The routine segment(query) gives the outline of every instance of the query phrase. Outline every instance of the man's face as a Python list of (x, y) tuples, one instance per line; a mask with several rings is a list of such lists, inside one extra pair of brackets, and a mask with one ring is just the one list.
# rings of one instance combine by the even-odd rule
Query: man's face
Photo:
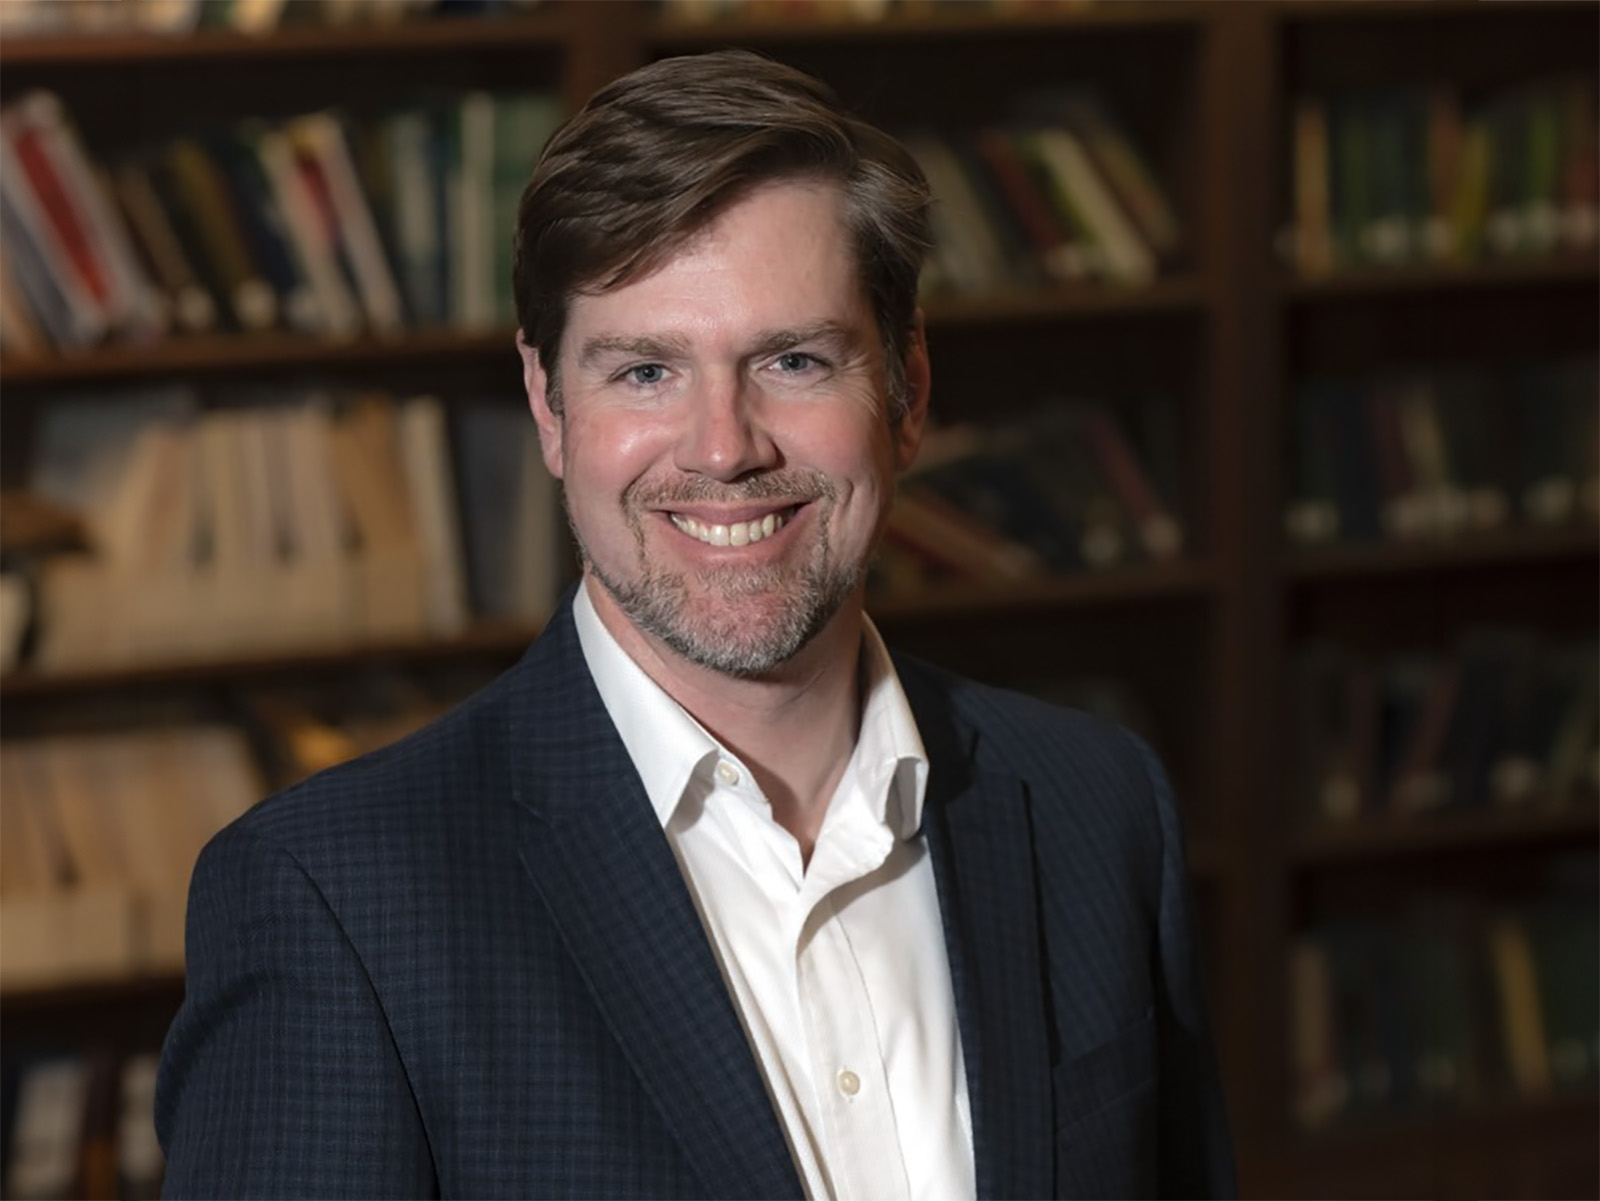
[(766, 184), (731, 208), (654, 274), (603, 294), (574, 297), (559, 354), (562, 412), (552, 412), (537, 357), (525, 350), (528, 387), (547, 466), (564, 481), (567, 509), (588, 570), (634, 627), (692, 662), (740, 677), (769, 675), (815, 636), (847, 601), (859, 604), (859, 585), (890, 504), (895, 476), (914, 458), (926, 413), (927, 369), (920, 331), (908, 356), (908, 411), (892, 420), (882, 343), (856, 268), (836, 189), (821, 183)]

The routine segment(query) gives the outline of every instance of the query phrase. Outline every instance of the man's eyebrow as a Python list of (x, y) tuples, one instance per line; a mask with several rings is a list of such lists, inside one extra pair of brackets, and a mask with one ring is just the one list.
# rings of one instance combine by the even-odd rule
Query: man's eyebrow
[(688, 344), (684, 338), (673, 336), (636, 336), (600, 335), (586, 341), (579, 350), (578, 360), (580, 367), (587, 367), (604, 356), (622, 356), (652, 359), (678, 357), (688, 353)]
[(850, 349), (858, 342), (858, 333), (851, 325), (827, 319), (809, 325), (791, 329), (766, 331), (758, 335), (751, 349), (751, 357), (762, 357), (780, 353), (808, 343), (823, 342), (837, 348)]

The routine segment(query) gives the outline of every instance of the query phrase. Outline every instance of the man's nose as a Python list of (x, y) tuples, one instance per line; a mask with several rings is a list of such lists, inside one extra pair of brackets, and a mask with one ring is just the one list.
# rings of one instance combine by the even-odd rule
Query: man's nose
[(678, 445), (677, 468), (728, 482), (755, 470), (770, 468), (777, 464), (777, 448), (762, 419), (759, 395), (754, 387), (735, 377), (705, 381), (692, 399), (690, 416)]

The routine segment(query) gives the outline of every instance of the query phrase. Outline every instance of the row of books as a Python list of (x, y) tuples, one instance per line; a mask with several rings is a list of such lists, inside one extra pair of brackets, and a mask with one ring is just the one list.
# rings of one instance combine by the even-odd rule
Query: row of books
[(0, 935), (0, 987), (9, 990), (182, 971), (186, 887), (195, 859), (209, 837), (261, 797), (263, 785), (245, 738), (237, 729), (212, 723), (129, 733), (6, 739), (0, 756)]
[(1288, 963), (1293, 1110), (1300, 1125), (1313, 1130), (1364, 1117), (1454, 1108), (1593, 1090), (1600, 1079), (1600, 923), (1591, 895), (1583, 900), (1554, 898), (1495, 908), (1434, 897), (1398, 923), (1347, 919), (1311, 928), (1292, 941)]
[(179, 35), (207, 29), (222, 29), (251, 34), (266, 34), (280, 28), (309, 25), (337, 27), (352, 25), (386, 25), (410, 19), (464, 15), (492, 16), (536, 8), (548, 0), (292, 0), (154, 0), (17, 0), (0, 3), (0, 32), (8, 36), (69, 35), (108, 35), (128, 32)]
[(28, 93), (0, 111), (0, 228), (8, 254), (0, 265), (0, 353), (11, 355), (82, 349), (118, 337), (147, 342), (178, 335), (289, 330), (342, 340), (363, 333), (390, 337), (414, 327), (505, 328), (515, 319), (509, 265), (517, 202), (539, 152), (560, 119), (559, 103), (547, 93), (474, 93), (410, 106), (359, 123), (331, 111), (216, 128), (103, 158), (92, 157), (59, 99), (46, 91)]
[(1149, 159), (1096, 93), (1081, 91), (1036, 96), (1024, 105), (1025, 119), (1010, 127), (991, 127), (967, 135), (910, 134), (903, 139), (927, 176), (936, 201), (932, 216), (935, 244), (924, 279), (926, 292), (976, 294), (1008, 288), (1034, 288), (1097, 278), (1132, 285), (1148, 283), (1178, 255), (1183, 241), (1177, 216)]
[(1049, 399), (1015, 419), (987, 426), (953, 425), (930, 431), (917, 465), (901, 480), (877, 570), (879, 586), (887, 592), (911, 592), (936, 580), (951, 579), (1000, 586), (1059, 573), (1106, 569), (1134, 562), (1175, 559), (1184, 549), (1178, 415), (1169, 397), (1149, 395), (1115, 403), (1096, 399)]
[(1596, 422), (1600, 409), (1600, 372), (1593, 357), (1492, 367), (1462, 364), (1399, 370), (1361, 378), (1319, 376), (1303, 381), (1294, 400), (1291, 495), (1285, 513), (1285, 529), (1290, 542), (1307, 547), (1335, 541), (1456, 537), (1521, 524), (1546, 527), (1600, 518), (1600, 455)]
[(60, 1198), (115, 1198), (119, 1201), (150, 1201), (159, 1196), (165, 1165), (153, 1122), (158, 1056), (149, 1050), (122, 1056), (108, 1050), (68, 1055), (51, 1050), (26, 1054), (4, 1068), (3, 1181), (7, 1201), (56, 1201)]
[(1600, 163), (1597, 159), (1596, 89), (1594, 76), (1545, 79), (1469, 96), (1450, 84), (1354, 90), (1298, 98), (1291, 117), (1292, 228), (1282, 249), (1298, 274), (1314, 277), (1342, 269), (1564, 254), (1592, 254), (1600, 231)]
[[(958, 9), (1003, 17), (1045, 11), (1089, 8), (1103, 0), (964, 0), (958, 5), (948, 0), (660, 0), (659, 7), (669, 19), (689, 23), (746, 18), (791, 20), (797, 22), (828, 20), (856, 20), (868, 22), (907, 16), (948, 13)], [(1125, 5), (1130, 0), (1117, 0)]]
[(1522, 810), (1592, 804), (1600, 784), (1600, 648), (1594, 640), (1554, 641), (1527, 630), (1485, 628), (1467, 632), (1452, 655), (1404, 654), (1375, 658), (1323, 641), (1302, 646), (1293, 661), (1293, 790), (1306, 823), (1351, 822), (1385, 815), (1412, 816), (1489, 808)]
[(35, 667), (46, 672), (389, 641), (455, 637), (479, 620), (529, 627), (546, 619), (567, 576), (555, 484), (542, 464), (535, 429), (524, 407), (497, 399), (440, 400), (314, 389), (217, 395), (206, 409), (192, 390), (177, 388), (59, 401), (42, 415), (32, 462), (32, 488), (39, 496), (82, 516), (88, 553), (43, 555), (29, 568), (37, 590)]

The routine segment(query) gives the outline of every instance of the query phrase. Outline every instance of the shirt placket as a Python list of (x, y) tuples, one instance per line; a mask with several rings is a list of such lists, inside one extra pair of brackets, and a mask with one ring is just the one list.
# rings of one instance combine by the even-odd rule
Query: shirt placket
[[(797, 945), (796, 966), (797, 993), (810, 1059), (809, 1067), (835, 1191), (841, 1201), (870, 1201), (910, 1197), (885, 1064), (866, 982), (848, 936), (830, 896), (822, 896), (810, 910)], [(875, 868), (876, 861), (851, 864), (854, 879)]]

